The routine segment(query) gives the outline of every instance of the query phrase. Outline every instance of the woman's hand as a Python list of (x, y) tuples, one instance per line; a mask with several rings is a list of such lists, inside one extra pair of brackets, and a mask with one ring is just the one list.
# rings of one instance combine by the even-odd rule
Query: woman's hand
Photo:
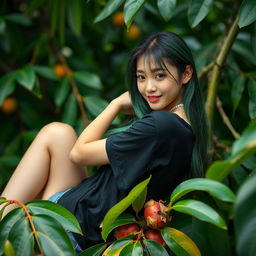
[(130, 96), (129, 92), (125, 92), (115, 99), (113, 101), (119, 105), (120, 112), (124, 113), (125, 114), (134, 115), (134, 111), (130, 97)]

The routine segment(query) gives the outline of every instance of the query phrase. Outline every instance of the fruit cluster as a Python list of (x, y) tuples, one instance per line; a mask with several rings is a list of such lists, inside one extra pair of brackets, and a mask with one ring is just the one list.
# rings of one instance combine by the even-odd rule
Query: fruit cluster
[(115, 229), (114, 234), (115, 239), (119, 239), (129, 235), (134, 235), (134, 239), (137, 240), (144, 239), (153, 240), (159, 243), (163, 246), (165, 246), (165, 242), (163, 238), (159, 229), (165, 226), (170, 222), (171, 218), (169, 214), (168, 208), (164, 205), (162, 201), (157, 202), (152, 199), (145, 204), (144, 215), (145, 220), (146, 224), (131, 223), (120, 226)]

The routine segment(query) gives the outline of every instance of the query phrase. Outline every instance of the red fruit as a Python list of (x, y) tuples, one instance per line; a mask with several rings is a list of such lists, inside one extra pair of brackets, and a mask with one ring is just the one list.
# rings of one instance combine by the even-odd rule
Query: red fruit
[(131, 224), (127, 224), (117, 227), (114, 232), (114, 235), (116, 239), (120, 239), (121, 238), (137, 232), (140, 230), (140, 229), (138, 225), (134, 223), (129, 223)]
[(149, 200), (145, 205), (144, 216), (148, 226), (155, 229), (158, 228), (160, 228), (164, 226), (170, 221), (170, 217), (169, 212), (164, 211), (168, 208), (161, 202), (162, 201), (157, 202), (153, 200)]
[(159, 243), (164, 246), (165, 246), (165, 241), (163, 239), (161, 234), (159, 230), (156, 230), (150, 229), (146, 231), (145, 235), (146, 239), (151, 240), (153, 240)]

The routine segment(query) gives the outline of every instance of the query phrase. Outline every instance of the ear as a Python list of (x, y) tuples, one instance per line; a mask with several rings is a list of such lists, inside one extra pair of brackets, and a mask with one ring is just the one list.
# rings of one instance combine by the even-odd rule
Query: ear
[(182, 76), (182, 84), (185, 84), (189, 82), (193, 74), (193, 69), (191, 65), (187, 65), (184, 72)]

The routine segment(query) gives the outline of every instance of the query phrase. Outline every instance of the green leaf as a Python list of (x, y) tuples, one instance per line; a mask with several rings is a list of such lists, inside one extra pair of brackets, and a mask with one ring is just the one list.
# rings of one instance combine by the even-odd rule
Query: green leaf
[(176, 5), (176, 0), (158, 0), (157, 2), (158, 8), (162, 17), (166, 20), (164, 21), (169, 21), (171, 18), (174, 12)]
[(139, 11), (142, 7), (146, 1), (147, 0), (126, 0), (124, 7), (124, 17), (127, 28), (129, 28), (134, 18)]
[(167, 256), (169, 255), (164, 247), (159, 243), (155, 241), (151, 240), (145, 240), (143, 241), (145, 246), (146, 250), (147, 251), (149, 256), (157, 256), (155, 255)]
[(98, 90), (102, 89), (102, 85), (99, 76), (93, 73), (85, 71), (75, 71), (73, 75), (75, 80), (88, 87), (91, 88)]
[(187, 214), (188, 214), (203, 221), (205, 221), (217, 226), (218, 227), (223, 229), (227, 229), (226, 223), (225, 222), (219, 214), (213, 209), (211, 207), (200, 201), (189, 199), (185, 200), (182, 200), (174, 204), (172, 207), (173, 210)]
[(251, 24), (252, 23), (256, 20), (256, 4), (255, 0), (244, 0), (239, 10), (238, 18), (239, 16), (238, 24), (240, 28), (244, 27)]
[(56, 219), (48, 215), (41, 214), (39, 215), (34, 215), (33, 218), (33, 222), (36, 230), (36, 234), (40, 243), (42, 249), (45, 255), (75, 256), (75, 252), (73, 246), (73, 245), (68, 235), (62, 225), (57, 222), (56, 223)]
[(78, 36), (82, 35), (81, 34), (82, 26), (82, 11), (84, 6), (82, 4), (84, 3), (80, 0), (71, 0), (73, 1), (68, 1), (68, 9), (67, 7), (68, 15), (68, 19), (69, 25), (73, 32)]
[(95, 245), (87, 249), (80, 254), (78, 255), (81, 256), (101, 256), (103, 251), (104, 251), (107, 246), (108, 245), (104, 243), (100, 243), (100, 244)]
[(2, 17), (0, 17), (0, 34), (4, 34), (6, 29), (6, 23), (4, 18)]
[(12, 227), (19, 219), (20, 218), (24, 216), (25, 214), (22, 208), (16, 208), (10, 212), (1, 220), (0, 225), (0, 255), (4, 254), (3, 253), (3, 247), (8, 237), (10, 231)]
[(72, 92), (65, 103), (63, 116), (62, 118), (62, 122), (66, 123), (72, 126), (74, 126), (76, 122), (77, 114), (77, 103), (75, 95)]
[(191, 27), (195, 27), (196, 26), (206, 17), (210, 10), (212, 6), (212, 0), (192, 0), (188, 10), (188, 19)]
[(16, 256), (21, 256), (25, 255), (27, 256), (31, 256), (33, 255), (34, 241), (32, 230), (29, 223), (28, 218), (24, 217), (22, 217), (13, 225), (8, 236), (8, 238), (13, 245), (14, 248), (16, 252)]
[(0, 205), (7, 202), (7, 199), (4, 197), (0, 197)]
[(251, 119), (255, 119), (256, 117), (256, 81), (254, 80), (249, 80), (248, 85), (248, 91), (250, 100), (249, 101), (249, 115)]
[(102, 255), (103, 256), (118, 256), (123, 249), (130, 244), (133, 243), (133, 240), (124, 238), (125, 239), (120, 239), (116, 241), (107, 248)]
[(140, 242), (135, 242), (133, 243), (128, 245), (123, 249), (119, 255), (120, 256), (143, 256), (143, 248)]
[(234, 202), (235, 198), (234, 194), (228, 187), (223, 184), (219, 182), (204, 178), (193, 178), (195, 179), (190, 179), (185, 181), (181, 183), (175, 188), (171, 194), (170, 201), (172, 203), (188, 193), (195, 190), (203, 191), (207, 192), (212, 196), (220, 200), (228, 202)]
[(236, 244), (236, 248), (239, 255), (254, 256), (256, 248), (256, 235), (255, 237), (256, 229), (256, 206), (255, 202), (256, 194), (256, 174), (247, 180), (240, 188), (237, 195), (237, 199), (235, 205), (235, 216), (234, 220), (235, 224)]
[(7, 256), (15, 256), (15, 251), (12, 245), (9, 240), (7, 240), (4, 245), (4, 255)]
[(82, 232), (79, 224), (77, 220), (73, 214), (66, 209), (60, 205), (46, 200), (34, 200), (32, 201), (31, 201), (26, 204), (29, 211), (34, 215), (42, 214), (50, 216), (56, 220), (57, 222), (62, 224), (65, 230), (72, 231), (72, 232), (82, 234)]
[(32, 25), (31, 19), (29, 17), (19, 13), (15, 13), (13, 14), (9, 14), (5, 16), (5, 19), (8, 21), (19, 24), (19, 25), (28, 26)]
[(14, 91), (15, 87), (16, 72), (11, 72), (1, 77), (0, 82), (0, 105), (2, 105), (6, 97), (8, 96)]
[(175, 255), (186, 256), (199, 256), (201, 255), (200, 251), (196, 245), (193, 240), (184, 233), (176, 229), (168, 227), (166, 227), (160, 230), (163, 238), (168, 246), (175, 254)]
[(236, 140), (232, 147), (232, 153), (230, 159), (234, 158), (237, 154), (238, 153), (243, 150), (247, 147), (253, 146), (254, 145), (252, 144), (256, 142), (256, 120), (252, 120), (254, 121), (251, 121), (247, 128), (244, 130), (241, 136), (238, 140)]
[(87, 110), (95, 117), (97, 116), (107, 107), (108, 103), (108, 102), (101, 98), (97, 96), (88, 96), (84, 98), (84, 103)]
[(114, 222), (106, 228), (105, 233), (106, 239), (108, 236), (116, 227), (130, 223), (136, 223), (136, 219), (130, 214), (120, 214), (122, 215), (118, 216)]
[(42, 6), (45, 2), (45, 0), (31, 0), (27, 3), (28, 5), (26, 9), (25, 14), (30, 14), (34, 11)]
[(107, 234), (107, 230), (110, 225), (115, 221), (118, 216), (130, 206), (143, 191), (148, 184), (151, 178), (151, 175), (149, 178), (143, 181), (137, 185), (131, 190), (127, 196), (118, 203), (111, 208), (107, 213), (104, 218), (102, 226), (102, 237), (105, 241), (106, 240)]
[(132, 204), (133, 211), (134, 210), (136, 213), (137, 215), (141, 209), (143, 209), (144, 204), (145, 204), (147, 193), (147, 186), (142, 192)]
[(22, 69), (18, 71), (17, 70), (16, 81), (19, 83), (27, 89), (31, 91), (33, 88), (35, 84), (36, 80), (36, 76), (34, 71), (32, 67), (27, 65)]
[(100, 22), (101, 21), (111, 15), (124, 1), (125, 0), (109, 0), (106, 5), (100, 13), (101, 14), (97, 15), (94, 21), (94, 23)]
[(55, 93), (55, 98), (54, 98), (56, 106), (59, 107), (61, 106), (67, 97), (68, 94), (70, 90), (70, 87), (68, 78), (65, 77), (65, 78), (61, 80), (61, 82), (57, 85), (58, 87)]
[(51, 68), (50, 68), (46, 66), (45, 66), (36, 65), (32, 67), (36, 73), (37, 73), (41, 76), (48, 79), (56, 81), (57, 79), (58, 81), (58, 78)]
[(241, 99), (243, 91), (244, 91), (245, 84), (245, 80), (246, 80), (244, 76), (238, 76), (234, 81), (232, 85), (231, 97), (233, 105), (233, 113), (234, 113)]

